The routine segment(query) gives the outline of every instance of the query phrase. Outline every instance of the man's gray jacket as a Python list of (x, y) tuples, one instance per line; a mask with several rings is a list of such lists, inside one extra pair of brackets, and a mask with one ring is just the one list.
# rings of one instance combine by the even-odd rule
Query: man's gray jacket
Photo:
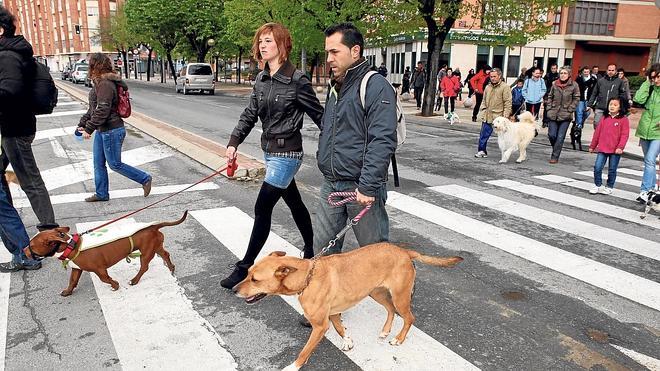
[(362, 79), (369, 70), (369, 66), (365, 59), (348, 69), (339, 90), (334, 89), (340, 85), (333, 81), (330, 86), (330, 90), (324, 111), (317, 155), (318, 167), (328, 181), (356, 181), (359, 192), (367, 196), (375, 196), (377, 191), (386, 182), (390, 160), (397, 146), (396, 95), (390, 84), (381, 75), (375, 74), (371, 76), (367, 85), (364, 110), (361, 103), (359, 91)]
[(610, 98), (615, 97), (621, 98), (625, 105), (627, 102), (623, 81), (616, 76), (611, 77), (606, 75), (605, 77), (598, 79), (592, 94), (587, 105), (590, 107), (603, 110), (607, 113), (608, 109), (608, 102)]

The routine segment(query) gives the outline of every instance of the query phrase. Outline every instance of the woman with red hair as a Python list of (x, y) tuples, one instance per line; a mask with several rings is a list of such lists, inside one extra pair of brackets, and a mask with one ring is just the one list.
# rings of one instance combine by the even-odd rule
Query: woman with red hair
[(304, 244), (304, 258), (311, 258), (313, 254), (313, 233), (310, 215), (302, 200), (294, 179), (303, 159), (302, 135), (301, 130), (305, 113), (320, 127), (323, 109), (312, 87), (310, 80), (288, 60), (292, 47), (291, 37), (288, 30), (281, 24), (267, 23), (258, 29), (254, 37), (252, 51), (255, 58), (264, 64), (264, 70), (257, 75), (256, 81), (248, 106), (244, 111), (231, 135), (226, 153), (227, 160), (236, 158), (236, 149), (246, 138), (260, 118), (262, 126), (261, 144), (266, 164), (266, 175), (255, 205), (255, 220), (246, 253), (243, 259), (235, 264), (232, 274), (220, 282), (221, 286), (230, 289), (245, 278), (249, 267), (253, 265), (256, 258), (266, 241), (270, 231), (272, 210), (281, 197), (290, 209), (294, 220), (301, 233)]

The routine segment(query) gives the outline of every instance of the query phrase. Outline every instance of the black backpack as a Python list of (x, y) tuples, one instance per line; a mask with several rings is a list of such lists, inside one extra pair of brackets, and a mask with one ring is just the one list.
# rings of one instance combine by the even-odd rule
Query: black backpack
[(57, 104), (58, 96), (58, 91), (47, 66), (32, 59), (33, 76), (34, 76), (30, 84), (29, 94), (31, 97), (32, 103), (31, 107), (32, 113), (37, 115), (42, 114), (51, 114)]

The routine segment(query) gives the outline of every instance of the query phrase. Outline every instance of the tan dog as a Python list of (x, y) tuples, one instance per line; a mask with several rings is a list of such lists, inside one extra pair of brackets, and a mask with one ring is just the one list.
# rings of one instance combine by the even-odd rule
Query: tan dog
[(312, 325), (312, 332), (308, 341), (294, 362), (284, 370), (298, 370), (307, 362), (312, 352), (323, 337), (331, 321), (337, 333), (345, 340), (341, 350), (348, 351), (354, 346), (341, 321), (341, 313), (351, 308), (369, 295), (387, 309), (387, 318), (380, 334), (381, 339), (387, 337), (390, 333), (395, 312), (403, 318), (404, 324), (400, 332), (390, 341), (390, 345), (399, 345), (403, 343), (410, 328), (416, 320), (411, 311), (411, 299), (416, 273), (413, 260), (441, 267), (451, 267), (463, 260), (460, 256), (443, 258), (426, 256), (413, 251), (406, 250), (389, 243), (377, 243), (345, 253), (321, 257), (316, 260), (306, 260), (288, 256), (283, 252), (274, 252), (262, 259), (249, 269), (248, 276), (233, 289), (236, 294), (250, 304), (254, 303), (268, 295), (291, 295), (300, 294), (298, 298), (306, 317)]
[(520, 122), (512, 122), (508, 119), (504, 117), (498, 117), (493, 120), (493, 129), (498, 135), (498, 145), (502, 154), (501, 160), (498, 163), (506, 163), (513, 152), (519, 150), (519, 158), (515, 161), (518, 163), (525, 161), (527, 157), (526, 149), (538, 132), (538, 129), (534, 120), (534, 116), (529, 112), (526, 111), (518, 116)]
[(5, 176), (7, 183), (13, 183), (20, 186), (20, 184), (15, 173), (13, 171), (7, 170), (5, 172)]
[[(171, 260), (170, 255), (163, 246), (164, 235), (158, 230), (163, 227), (178, 225), (187, 218), (187, 210), (180, 219), (172, 222), (165, 222), (150, 226), (135, 233), (129, 238), (123, 238), (99, 247), (81, 251), (75, 256), (82, 241), (80, 240), (71, 254), (72, 260), (80, 269), (73, 268), (71, 273), (68, 287), (61, 292), (61, 296), (69, 296), (78, 284), (82, 271), (94, 272), (100, 280), (111, 285), (113, 291), (119, 289), (119, 284), (108, 275), (107, 269), (125, 258), (132, 252), (138, 250), (140, 251), (140, 268), (136, 276), (129, 281), (130, 285), (136, 285), (147, 270), (151, 260), (158, 254), (173, 274), (175, 267)], [(71, 238), (69, 234), (70, 227), (60, 227), (55, 229), (40, 232), (31, 239), (30, 245), (23, 250), (28, 258), (40, 260), (65, 250)]]

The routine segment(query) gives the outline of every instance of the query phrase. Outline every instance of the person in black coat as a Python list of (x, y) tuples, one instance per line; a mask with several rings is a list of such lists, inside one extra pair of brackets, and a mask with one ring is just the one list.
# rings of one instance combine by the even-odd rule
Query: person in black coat
[(466, 78), (462, 83), (468, 87), (468, 98), (469, 98), (474, 94), (474, 90), (470, 83), (469, 82), (471, 78), (475, 75), (475, 71), (474, 69), (470, 69)]
[(405, 93), (410, 93), (410, 88), (411, 74), (410, 67), (406, 67), (406, 68), (403, 75), (402, 86), (402, 94)]
[(37, 228), (43, 230), (57, 227), (51, 202), (32, 151), (31, 145), (36, 133), (36, 119), (31, 106), (30, 86), (26, 83), (36, 71), (36, 63), (33, 58), (33, 51), (32, 47), (23, 36), (15, 35), (15, 17), (5, 8), (0, 5), (0, 127), (2, 154), (0, 158), (0, 177), (7, 197), (11, 203), (10, 191), (4, 176), (8, 165), (11, 164), (22, 189), (26, 194), (39, 221)]

